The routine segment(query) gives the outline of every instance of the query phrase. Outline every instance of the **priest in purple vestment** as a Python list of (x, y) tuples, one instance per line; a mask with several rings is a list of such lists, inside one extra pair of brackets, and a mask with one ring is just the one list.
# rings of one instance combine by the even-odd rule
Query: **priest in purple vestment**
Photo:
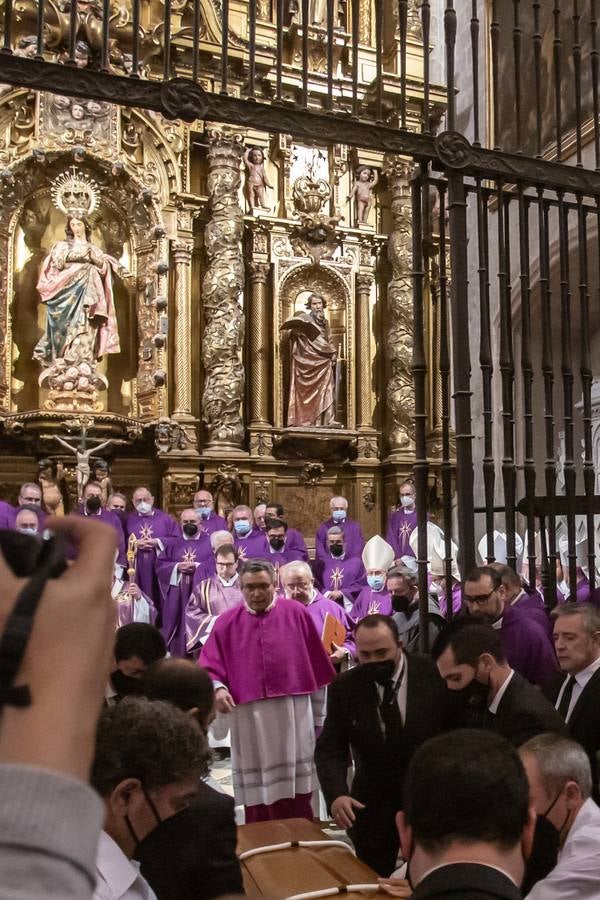
[(325, 688), (333, 678), (335, 671), (322, 645), (319, 634), (308, 612), (298, 603), (275, 597), (275, 571), (269, 563), (257, 559), (243, 564), (240, 575), (244, 602), (218, 616), (200, 655), (200, 663), (214, 679), (217, 710), (231, 714), (232, 768), (236, 801), (245, 805), (246, 822), (299, 817), (313, 820), (310, 798), (317, 781), (314, 763), (315, 729), (324, 722)]
[(507, 593), (507, 602), (510, 606), (527, 615), (540, 624), (553, 643), (553, 627), (550, 617), (547, 612), (541, 595), (536, 591), (529, 593), (523, 588), (521, 579), (512, 568), (494, 561), (490, 566), (501, 574), (502, 581)]
[(32, 482), (26, 482), (21, 487), (17, 499), (17, 506), (13, 507), (0, 501), (0, 528), (14, 528), (17, 514), (21, 507), (35, 507), (39, 513), (38, 519), (40, 526), (40, 531), (43, 531), (43, 524), (47, 514), (42, 507), (42, 491), (40, 485)]
[(135, 580), (144, 594), (148, 596), (156, 606), (160, 607), (160, 592), (154, 563), (164, 550), (166, 538), (178, 536), (178, 525), (169, 515), (154, 507), (154, 497), (146, 487), (137, 487), (132, 497), (134, 511), (127, 516), (126, 529), (127, 541), (133, 533), (136, 539), (136, 573)]
[(352, 620), (357, 623), (366, 616), (372, 614), (393, 615), (390, 594), (386, 587), (386, 576), (388, 571), (394, 563), (394, 549), (381, 536), (375, 535), (365, 545), (362, 555), (362, 560), (366, 571), (367, 581), (367, 586), (361, 590), (352, 608), (351, 615)]
[(410, 544), (410, 536), (417, 525), (416, 500), (416, 491), (412, 482), (406, 481), (400, 485), (398, 494), (399, 500), (399, 507), (389, 515), (388, 520), (386, 537), (388, 542), (394, 549), (396, 563), (404, 556), (417, 556)]
[(474, 619), (490, 624), (500, 632), (504, 652), (509, 665), (532, 683), (545, 687), (553, 680), (558, 670), (558, 664), (553, 644), (544, 628), (524, 611), (510, 605), (506, 588), (503, 583), (501, 574), (489, 565), (473, 569), (467, 576), (464, 586), (464, 599), (469, 613)]
[(227, 530), (227, 520), (215, 512), (212, 494), (206, 490), (200, 490), (195, 493), (193, 500), (193, 506), (198, 517), (198, 523), (201, 531), (209, 535), (219, 530)]
[(347, 516), (348, 508), (348, 502), (345, 497), (336, 496), (331, 498), (330, 505), (331, 517), (320, 526), (316, 533), (315, 555), (317, 559), (326, 559), (328, 554), (327, 541), (327, 531), (333, 525), (339, 525), (343, 530), (346, 542), (348, 556), (360, 556), (365, 545), (361, 525)]
[(209, 535), (199, 531), (199, 524), (195, 509), (189, 508), (180, 513), (180, 526), (181, 532), (178, 537), (166, 539), (164, 552), (156, 561), (156, 569), (161, 595), (162, 632), (170, 653), (175, 656), (186, 656), (185, 614), (192, 590), (193, 578), (197, 568), (203, 565), (212, 554)]
[(366, 586), (366, 573), (360, 556), (348, 556), (344, 532), (340, 526), (331, 526), (327, 533), (327, 541), (328, 553), (327, 557), (316, 560), (313, 565), (316, 586), (323, 595), (341, 605), (349, 613), (360, 591)]
[(276, 570), (277, 580), (277, 589), (281, 589), (280, 574), (280, 569), (289, 562), (302, 559), (301, 551), (289, 547), (287, 537), (288, 526), (285, 521), (277, 519), (267, 519), (267, 528), (265, 536), (266, 540), (266, 547), (264, 552), (257, 557), (264, 559), (272, 564)]
[(125, 570), (126, 564), (126, 552), (124, 535), (120, 520), (116, 514), (109, 510), (102, 507), (102, 489), (99, 483), (88, 481), (83, 490), (82, 497), (82, 504), (72, 513), (76, 515), (93, 518), (111, 525), (114, 529), (118, 538), (118, 551), (117, 564)]
[(216, 574), (194, 581), (194, 587), (188, 602), (185, 614), (186, 641), (188, 654), (197, 656), (211, 631), (218, 615), (236, 606), (243, 601), (238, 570), (238, 556), (232, 544), (225, 543), (218, 546), (214, 553), (216, 568)]
[[(292, 549), (300, 554), (298, 558), (308, 561), (309, 556), (305, 541), (301, 532), (294, 528), (288, 526), (286, 534), (286, 545), (291, 551)], [(265, 506), (263, 518), (265, 522), (269, 519), (278, 519), (287, 521), (284, 511), (284, 507), (280, 504), (270, 501), (263, 505)], [(257, 521), (255, 509), (255, 522)], [(264, 531), (267, 525), (263, 525)]]
[(6, 530), (14, 527), (15, 508), (10, 504), (5, 501), (0, 501), (0, 529)]
[(22, 506), (17, 508), (15, 516), (14, 529), (22, 534), (36, 535), (41, 533), (43, 529), (44, 514), (39, 507), (31, 506)]
[(247, 505), (237, 505), (232, 512), (232, 520), (234, 540), (234, 544), (242, 561), (257, 558), (263, 558), (266, 551), (266, 541), (265, 534), (258, 528), (254, 526), (253, 512)]
[(281, 585), (286, 598), (302, 603), (314, 622), (318, 632), (322, 636), (327, 613), (342, 623), (346, 631), (345, 641), (339, 645), (334, 645), (334, 649), (329, 658), (337, 668), (343, 660), (353, 659), (357, 653), (353, 637), (353, 624), (349, 617), (341, 606), (333, 600), (326, 598), (316, 590), (312, 571), (310, 565), (304, 561), (300, 560), (289, 563), (282, 568), (280, 573)]
[(141, 592), (140, 588), (133, 582), (124, 581), (115, 575), (111, 593), (117, 604), (117, 617), (116, 628), (136, 622), (143, 622), (154, 625), (157, 617), (157, 611), (151, 600)]
[[(428, 537), (429, 548), (429, 593), (437, 602), (441, 615), (448, 619), (447, 585), (445, 559), (446, 561), (446, 549), (444, 537), (441, 533), (433, 536), (430, 541)], [(462, 591), (460, 579), (460, 573), (457, 560), (458, 546), (451, 540), (450, 545), (451, 575), (452, 617), (459, 615), (462, 610)]]

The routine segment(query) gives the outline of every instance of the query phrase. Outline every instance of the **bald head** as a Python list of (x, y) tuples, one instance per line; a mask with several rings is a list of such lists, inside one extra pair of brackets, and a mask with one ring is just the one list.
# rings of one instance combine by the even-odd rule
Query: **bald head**
[(212, 680), (206, 671), (190, 660), (175, 658), (158, 660), (148, 668), (140, 680), (139, 692), (150, 699), (169, 702), (183, 710), (196, 713), (200, 723), (205, 730), (214, 717), (214, 689)]

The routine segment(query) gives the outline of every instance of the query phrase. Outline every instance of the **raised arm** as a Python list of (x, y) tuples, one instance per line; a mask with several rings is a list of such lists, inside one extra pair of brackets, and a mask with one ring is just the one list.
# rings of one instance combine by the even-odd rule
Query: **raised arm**
[(57, 441), (66, 448), (72, 453), (77, 454), (77, 449), (73, 445), (69, 443), (65, 440), (58, 436), (54, 435), (55, 440)]

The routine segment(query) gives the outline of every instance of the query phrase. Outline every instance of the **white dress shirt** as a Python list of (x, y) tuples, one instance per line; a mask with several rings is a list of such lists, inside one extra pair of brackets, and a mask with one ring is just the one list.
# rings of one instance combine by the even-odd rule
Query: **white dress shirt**
[(156, 896), (145, 879), (141, 876), (138, 862), (128, 859), (113, 839), (103, 830), (100, 834), (96, 862), (96, 885), (92, 900), (157, 900)]
[(507, 677), (492, 700), (488, 707), (489, 711), (494, 714), (497, 714), (499, 705), (511, 681), (515, 671), (511, 669)]
[(563, 847), (559, 852), (557, 864), (545, 879), (538, 882), (527, 896), (526, 900), (598, 900), (600, 896), (600, 808), (589, 798), (582, 806), (573, 823)]
[[(600, 669), (600, 656), (585, 669), (573, 676), (575, 680), (571, 698), (565, 720), (568, 723), (574, 708), (584, 688), (598, 669)], [(556, 700), (555, 704), (556, 710), (559, 707), (568, 679), (565, 679)]]
[[(406, 719), (407, 699), (407, 658), (403, 652), (392, 676), (392, 681), (396, 695), (402, 722), (404, 725)], [(380, 704), (383, 698), (384, 688), (382, 685), (376, 684)]]

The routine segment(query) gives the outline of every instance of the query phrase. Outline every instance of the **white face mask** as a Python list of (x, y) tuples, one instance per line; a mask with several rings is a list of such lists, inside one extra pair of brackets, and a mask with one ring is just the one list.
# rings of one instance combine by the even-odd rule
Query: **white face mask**
[(400, 503), (403, 508), (410, 508), (414, 506), (414, 498), (410, 495), (400, 495)]
[(143, 515), (148, 514), (152, 511), (152, 506), (149, 502), (143, 501), (139, 501), (136, 505), (137, 512)]

